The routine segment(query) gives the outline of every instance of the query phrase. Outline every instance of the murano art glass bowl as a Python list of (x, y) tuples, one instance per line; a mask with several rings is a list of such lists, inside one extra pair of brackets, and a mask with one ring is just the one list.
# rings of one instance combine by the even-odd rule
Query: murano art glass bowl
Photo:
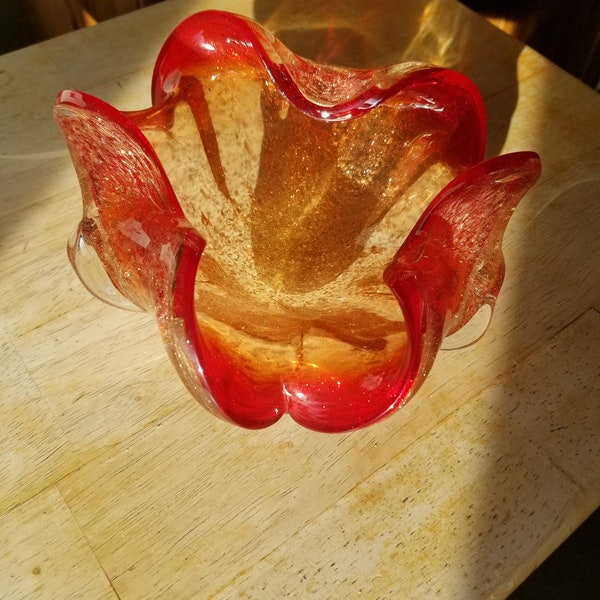
[(84, 92), (62, 91), (55, 104), (55, 117), (70, 151), (83, 195), (83, 217), (68, 244), (68, 257), (89, 291), (111, 304), (154, 312), (167, 349), (183, 381), (200, 403), (223, 418), (252, 429), (272, 425), (286, 412), (303, 426), (320, 431), (346, 431), (374, 423), (401, 406), (422, 385), (445, 338), (458, 332), (483, 310), (493, 307), (504, 276), (501, 238), (514, 207), (540, 175), (539, 159), (533, 152), (520, 152), (484, 160), (485, 119), (481, 98), (473, 83), (458, 72), (410, 62), (370, 71), (317, 64), (295, 55), (256, 22), (229, 13), (209, 11), (192, 15), (172, 32), (157, 58), (152, 83), (152, 107), (125, 113)]

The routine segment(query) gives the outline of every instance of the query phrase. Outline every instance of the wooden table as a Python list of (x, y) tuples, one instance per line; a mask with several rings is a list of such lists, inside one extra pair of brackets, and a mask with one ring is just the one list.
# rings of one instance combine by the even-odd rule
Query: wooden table
[[(1, 283), (0, 476), (0, 595), (4, 598), (163, 600), (190, 598), (502, 598), (508, 594), (600, 504), (600, 99), (596, 93), (451, 0), (380, 0), (331, 3), (311, 0), (231, 0), (223, 2), (173, 0), (0, 57), (0, 279)], [(183, 388), (162, 347), (153, 316), (116, 310), (89, 296), (66, 261), (65, 242), (81, 213), (79, 189), (66, 149), (50, 114), (54, 96), (61, 87), (88, 91), (125, 110), (148, 106), (152, 63), (168, 32), (189, 13), (216, 6), (259, 18), (295, 50), (316, 58), (326, 42), (322, 22), (333, 30), (334, 60), (353, 66), (370, 66), (417, 58), (464, 70), (482, 90), (489, 118), (489, 155), (523, 149), (538, 151), (545, 167), (542, 180), (517, 209), (504, 241), (508, 273), (490, 329), (481, 341), (465, 350), (442, 353), (424, 387), (406, 407), (378, 425), (350, 434), (328, 435), (305, 431), (286, 418), (274, 427), (256, 432), (236, 428), (203, 411)]]

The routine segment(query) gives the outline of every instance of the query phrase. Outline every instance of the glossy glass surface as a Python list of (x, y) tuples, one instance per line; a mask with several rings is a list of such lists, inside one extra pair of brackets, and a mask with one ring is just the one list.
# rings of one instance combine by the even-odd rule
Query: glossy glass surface
[(203, 405), (222, 417), (249, 428), (269, 426), (286, 413), (307, 427), (322, 431), (345, 431), (373, 423), (403, 404), (423, 382), (445, 337), (457, 332), (486, 307), (492, 308), (503, 280), (502, 235), (515, 206), (539, 176), (539, 157), (526, 151), (484, 161), (485, 121), (481, 99), (472, 82), (455, 72), (414, 62), (366, 72), (316, 64), (294, 55), (255, 22), (227, 13), (207, 10), (184, 21), (167, 40), (155, 64), (152, 107), (139, 112), (122, 112), (87, 94), (64, 90), (57, 99), (55, 115), (72, 155), (83, 195), (84, 215), (69, 243), (69, 256), (85, 285), (97, 296), (118, 306), (138, 307), (155, 313), (167, 348), (184, 382)]

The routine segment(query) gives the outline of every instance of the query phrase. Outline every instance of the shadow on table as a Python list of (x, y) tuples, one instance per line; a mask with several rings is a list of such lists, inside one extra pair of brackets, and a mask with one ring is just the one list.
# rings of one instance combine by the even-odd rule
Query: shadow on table
[[(471, 19), (468, 9), (458, 10), (455, 4), (433, 0), (398, 3), (394, 0), (366, 3), (361, 0), (349, 0), (342, 4), (308, 0), (301, 5), (293, 0), (255, 0), (255, 17), (291, 49), (304, 57), (321, 62), (359, 68), (368, 68), (414, 60), (435, 64), (460, 71), (474, 81), (483, 96), (488, 122), (487, 156), (494, 156), (502, 153), (519, 94), (516, 67), (523, 45), (507, 36), (504, 45), (497, 45), (499, 32), (489, 24)], [(483, 558), (466, 565), (463, 582), (464, 598), (478, 597), (478, 592), (495, 583), (490, 580), (489, 557), (494, 555), (498, 542), (497, 515), (482, 513), (472, 525), (476, 548), (470, 548), (469, 555)], [(493, 471), (509, 446), (503, 442), (501, 447), (490, 449), (490, 473), (482, 475), (479, 496), (485, 506), (501, 504), (501, 491), (495, 488), (498, 478)], [(514, 331), (515, 339), (508, 342), (505, 355), (512, 365), (513, 355), (523, 356), (529, 343), (539, 335), (540, 321), (524, 319), (532, 326)], [(538, 288), (534, 278), (520, 281), (517, 295), (518, 311), (536, 311), (536, 302), (543, 302), (544, 287)], [(544, 259), (544, 250), (532, 242), (523, 255), (523, 268), (533, 263), (538, 270)], [(534, 238), (538, 227), (561, 231), (560, 217), (550, 211), (533, 224), (531, 234)], [(494, 428), (495, 416), (491, 415), (486, 427)], [(547, 277), (552, 278), (552, 265), (545, 265)], [(512, 264), (509, 269), (518, 269), (522, 266)], [(542, 138), (538, 147), (543, 148), (545, 142)], [(513, 509), (509, 500), (507, 510)]]
[[(544, 346), (552, 350), (554, 336), (564, 336), (563, 332), (591, 306), (598, 306), (600, 208), (597, 201), (600, 196), (600, 174), (597, 156), (587, 156), (591, 144), (579, 141), (586, 136), (586, 126), (579, 114), (578, 99), (594, 93), (562, 73), (564, 88), (558, 78), (535, 98), (536, 104), (529, 107), (535, 117), (530, 124), (534, 149), (540, 154), (543, 167), (541, 182), (525, 197), (531, 218), (520, 233), (519, 254), (515, 263), (508, 266), (519, 278), (511, 304), (514, 308), (515, 322), (523, 325), (512, 330), (507, 360), (518, 361), (527, 356), (538, 340), (551, 340)], [(511, 420), (535, 428), (531, 436), (534, 441), (540, 432), (547, 443), (540, 450), (545, 455), (561, 457), (556, 468), (566, 471), (565, 478), (585, 487), (580, 472), (570, 473), (574, 465), (587, 463), (587, 472), (591, 473), (596, 456), (589, 451), (593, 446), (581, 433), (586, 427), (578, 426), (574, 419), (582, 419), (581, 405), (594, 406), (600, 390), (598, 380), (586, 380), (586, 371), (580, 372), (577, 391), (573, 393), (560, 381), (571, 381), (576, 367), (567, 355), (551, 373), (546, 373), (543, 385), (534, 387), (541, 380), (512, 382), (506, 387), (519, 397), (519, 406), (510, 416)], [(510, 596), (510, 600), (526, 600), (530, 598), (591, 600), (600, 597), (600, 581), (597, 570), (597, 559), (591, 546), (598, 541), (598, 512), (573, 537), (568, 539)], [(563, 527), (563, 518), (571, 529), (577, 525), (565, 514), (577, 511), (565, 505), (560, 513), (554, 515), (543, 533), (550, 540), (558, 527)], [(586, 430), (592, 433), (598, 418), (590, 418)], [(522, 435), (508, 441), (515, 444), (523, 442)], [(548, 552), (554, 548), (545, 543)], [(544, 170), (552, 176), (546, 179)]]
[[(523, 47), (509, 36), (500, 47), (496, 43), (500, 34), (490, 26), (480, 21), (477, 26), (452, 4), (435, 0), (398, 3), (392, 0), (364, 4), (361, 0), (349, 0), (343, 4), (309, 0), (301, 4), (292, 0), (255, 0), (255, 16), (296, 53), (316, 61), (360, 68), (366, 68), (413, 60), (432, 63), (461, 71), (475, 82), (483, 96), (488, 120), (488, 157), (502, 153), (519, 94), (515, 68)], [(522, 211), (530, 216), (518, 241), (519, 253), (506, 268), (519, 279), (513, 287), (507, 331), (510, 335), (504, 355), (509, 364), (504, 371), (525, 360), (537, 342), (549, 339), (561, 330), (561, 321), (570, 314), (560, 290), (569, 285), (581, 291), (579, 282), (588, 277), (593, 281), (594, 273), (578, 273), (569, 257), (584, 256), (591, 251), (599, 226), (598, 215), (591, 214), (592, 198), (600, 196), (600, 178), (589, 177), (590, 169), (583, 168), (581, 179), (545, 182), (544, 178), (527, 196)], [(464, 598), (478, 597), (478, 592), (497, 584), (490, 572), (490, 557), (503, 555), (498, 550), (499, 537), (511, 536), (509, 527), (523, 526), (517, 515), (524, 505), (535, 503), (528, 495), (534, 485), (531, 481), (504, 503), (497, 470), (502, 465), (512, 464), (507, 449), (523, 442), (523, 434), (504, 429), (498, 446), (489, 448), (489, 471), (482, 474), (479, 499), (484, 507), (497, 506), (500, 514), (482, 513), (473, 525), (476, 540), (468, 555), (478, 558), (466, 567), (463, 584)], [(551, 161), (561, 160), (561, 156), (579, 156), (566, 122), (554, 113), (557, 106), (568, 107), (557, 95), (562, 91), (549, 89), (547, 94), (527, 101), (540, 104), (526, 107), (531, 111), (526, 149), (539, 152), (546, 170), (552, 173), (569, 172)], [(530, 381), (504, 381), (492, 415), (486, 425), (489, 429), (505, 427), (507, 397), (517, 398), (518, 407), (511, 419), (522, 419), (522, 411), (538, 411), (527, 422), (540, 429), (549, 410), (543, 401), (533, 406), (525, 406), (532, 393)], [(556, 399), (552, 410), (568, 412), (567, 397)], [(593, 305), (593, 292), (587, 285), (586, 299), (581, 306)], [(570, 246), (569, 253), (551, 249), (556, 248)], [(562, 145), (565, 154), (550, 151)], [(531, 430), (531, 438), (536, 440), (536, 432)], [(551, 486), (539, 492), (543, 496)], [(512, 561), (524, 558), (507, 557)]]

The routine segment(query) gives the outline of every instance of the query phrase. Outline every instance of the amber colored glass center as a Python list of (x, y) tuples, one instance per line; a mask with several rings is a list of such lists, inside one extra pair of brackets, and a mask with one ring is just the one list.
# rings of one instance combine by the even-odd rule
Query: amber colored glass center
[(427, 134), (417, 110), (380, 106), (359, 118), (335, 122), (309, 117), (290, 104), (263, 74), (228, 72), (182, 83), (182, 92), (161, 107), (160, 127), (139, 124), (160, 157), (188, 220), (207, 241), (196, 281), (196, 306), (199, 324), (205, 336), (220, 339), (220, 346), (232, 349), (236, 356), (269, 373), (283, 373), (308, 368), (374, 374), (406, 345), (403, 317), (398, 303), (382, 278), (383, 271), (431, 199), (454, 175), (439, 159), (435, 132)]

